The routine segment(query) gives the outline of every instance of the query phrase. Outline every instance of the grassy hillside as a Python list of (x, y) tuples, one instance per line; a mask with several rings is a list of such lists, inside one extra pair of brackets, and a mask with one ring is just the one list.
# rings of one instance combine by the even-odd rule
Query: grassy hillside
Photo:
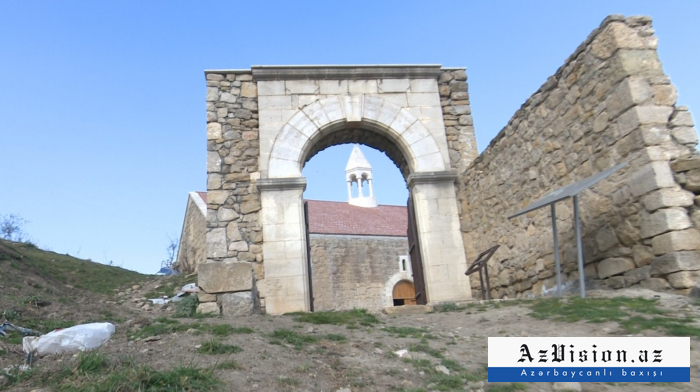
[(148, 277), (136, 272), (110, 266), (38, 249), (34, 245), (0, 240), (0, 311), (11, 309), (20, 311), (25, 308), (43, 308), (53, 303), (68, 304), (75, 301), (92, 300), (97, 303), (107, 294), (113, 294), (115, 289), (144, 281)]

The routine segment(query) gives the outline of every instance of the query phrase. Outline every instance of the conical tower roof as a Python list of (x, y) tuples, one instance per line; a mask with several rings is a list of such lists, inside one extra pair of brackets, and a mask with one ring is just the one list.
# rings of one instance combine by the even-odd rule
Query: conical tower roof
[(357, 144), (355, 144), (351, 153), (345, 170), (347, 171), (360, 168), (367, 169), (371, 169), (371, 166), (367, 160)]

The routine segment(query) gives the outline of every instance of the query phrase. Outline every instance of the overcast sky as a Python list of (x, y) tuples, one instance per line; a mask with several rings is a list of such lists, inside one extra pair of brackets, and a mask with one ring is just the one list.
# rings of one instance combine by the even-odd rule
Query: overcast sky
[[(403, 64), (428, 63), (467, 67), (471, 101), (480, 152), (525, 101), (549, 77), (608, 14), (648, 15), (653, 18), (664, 68), (679, 91), (679, 104), (700, 109), (700, 2), (618, 1), (553, 2), (382, 1), (271, 2), (257, 1), (113, 1), (26, 1), (0, 2), (0, 214), (17, 213), (31, 222), (24, 227), (33, 241), (43, 248), (150, 273), (157, 271), (166, 254), (168, 236), (179, 237), (188, 191), (206, 190), (205, 69), (247, 68), (262, 64)], [(342, 145), (319, 153), (304, 169), (309, 182), (306, 198), (347, 200), (343, 171), (352, 146)], [(404, 204), (407, 194), (398, 170), (383, 154), (365, 147), (363, 151), (374, 167), (375, 191), (380, 204)]]

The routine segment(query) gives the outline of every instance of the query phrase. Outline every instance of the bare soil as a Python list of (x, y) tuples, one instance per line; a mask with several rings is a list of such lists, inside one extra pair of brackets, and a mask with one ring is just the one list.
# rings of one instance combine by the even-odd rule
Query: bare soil
[[(563, 323), (531, 318), (528, 303), (506, 306), (475, 306), (450, 312), (398, 316), (376, 315), (382, 323), (350, 330), (344, 325), (317, 325), (295, 321), (293, 316), (276, 316), (260, 315), (232, 318), (178, 319), (180, 323), (223, 324), (254, 329), (254, 333), (233, 335), (217, 338), (207, 332), (188, 331), (159, 335), (153, 339), (130, 340), (128, 336), (158, 318), (172, 314), (169, 308), (155, 307), (147, 311), (141, 309), (140, 295), (157, 283), (152, 282), (139, 291), (130, 293), (131, 297), (122, 304), (110, 304), (115, 319), (124, 320), (117, 325), (117, 334), (99, 351), (112, 358), (129, 357), (136, 362), (148, 364), (160, 370), (193, 364), (202, 368), (213, 368), (219, 363), (234, 360), (239, 369), (216, 370), (214, 375), (222, 381), (220, 389), (226, 391), (336, 391), (345, 387), (353, 391), (431, 390), (431, 375), (412, 364), (411, 360), (427, 360), (433, 365), (440, 365), (442, 358), (454, 361), (476, 375), (483, 370), (487, 362), (487, 336), (627, 336), (615, 322), (596, 324), (584, 322)], [(582, 383), (582, 391), (700, 391), (700, 346), (697, 338), (691, 338), (691, 383), (663, 384), (630, 384)], [(676, 312), (697, 317), (700, 309), (685, 297), (661, 294), (660, 307)], [(288, 343), (273, 344), (269, 334), (282, 329), (317, 338), (315, 342), (303, 344), (299, 350)], [(233, 354), (213, 355), (198, 353), (196, 347), (213, 339), (240, 347), (243, 351)], [(41, 358), (33, 367), (50, 368), (75, 360), (73, 355)], [(640, 296), (650, 298), (660, 294), (646, 291), (592, 292), (591, 296)], [(10, 347), (10, 353), (0, 358), (0, 367), (21, 363), (23, 358), (18, 347)], [(75, 302), (72, 307), (82, 313), (98, 317), (103, 313), (95, 304)], [(8, 391), (31, 391), (41, 380), (30, 379), (20, 384), (10, 387)], [(551, 383), (525, 383), (525, 391), (553, 391)], [(402, 349), (414, 349), (427, 346), (430, 352), (409, 351), (410, 360), (389, 354)], [(474, 381), (457, 390), (489, 390), (493, 385)], [(422, 330), (400, 338), (391, 328), (411, 327)], [(661, 331), (643, 331), (643, 336), (663, 336)], [(345, 341), (333, 341), (327, 335), (344, 335)]]
[[(41, 328), (61, 320), (68, 322), (109, 321), (115, 323), (117, 332), (98, 352), (115, 361), (129, 359), (134, 366), (148, 365), (162, 372), (181, 366), (195, 366), (202, 369), (214, 369), (213, 374), (220, 382), (218, 390), (225, 391), (363, 391), (429, 391), (433, 390), (504, 391), (553, 392), (552, 383), (498, 384), (486, 382), (487, 338), (498, 336), (630, 336), (617, 322), (592, 323), (581, 321), (572, 323), (537, 319), (531, 316), (533, 301), (518, 301), (511, 305), (495, 303), (483, 305), (476, 303), (447, 312), (392, 316), (377, 314), (380, 323), (362, 326), (318, 324), (296, 321), (293, 315), (278, 316), (256, 315), (245, 317), (173, 318), (173, 306), (144, 306), (145, 296), (183, 283), (188, 277), (179, 277), (177, 282), (164, 278), (140, 279), (135, 289), (130, 285), (107, 294), (84, 291), (62, 282), (54, 282), (40, 273), (30, 272), (11, 281), (0, 281), (0, 310), (11, 309)], [(685, 383), (650, 384), (646, 383), (582, 383), (582, 391), (700, 391), (700, 340), (691, 336), (691, 382)], [(51, 390), (61, 388), (61, 381), (50, 383), (41, 376), (68, 367), (75, 368), (78, 355), (42, 357), (32, 365), (34, 375), (14, 384), (0, 385), (0, 390), (15, 391)], [(658, 299), (658, 307), (677, 317), (700, 319), (700, 307), (697, 301), (686, 297), (643, 290), (591, 291), (590, 297), (626, 296)], [(22, 364), (24, 360), (19, 336), (0, 338), (0, 369)], [(437, 380), (434, 366), (444, 364), (463, 369), (455, 371), (469, 377), (460, 386), (447, 388)], [(197, 352), (201, 345), (212, 341), (238, 346), (241, 352), (214, 355)], [(138, 339), (148, 328), (158, 324), (158, 319), (179, 326), (175, 332)], [(253, 333), (234, 333), (227, 336), (215, 336), (210, 326), (223, 324), (253, 329)], [(296, 345), (270, 336), (280, 330), (292, 331), (292, 335), (302, 337)], [(665, 329), (644, 330), (636, 336), (665, 336)], [(46, 302), (38, 305), (29, 299), (38, 291)], [(408, 356), (400, 358), (393, 352), (408, 348)], [(229, 369), (217, 369), (224, 362)], [(313, 337), (305, 343), (303, 337)]]

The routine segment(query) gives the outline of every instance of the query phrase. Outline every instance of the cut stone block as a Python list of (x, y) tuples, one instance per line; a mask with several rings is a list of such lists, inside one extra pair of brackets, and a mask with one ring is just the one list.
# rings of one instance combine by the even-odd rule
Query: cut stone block
[(199, 302), (201, 303), (212, 302), (216, 302), (216, 294), (210, 294), (200, 290), (197, 294)]
[(678, 207), (687, 207), (693, 204), (694, 197), (693, 193), (681, 189), (673, 188), (664, 188), (650, 193), (643, 198), (642, 201), (646, 209), (650, 212), (656, 211), (661, 208)]
[(682, 252), (674, 252), (655, 258), (651, 265), (650, 275), (654, 276), (662, 276), (679, 271), (700, 270), (700, 254), (693, 251), (684, 251)]
[(215, 122), (207, 124), (207, 139), (210, 140), (220, 139), (222, 136), (222, 127), (220, 123), (213, 123)]
[(608, 278), (605, 282), (606, 283), (608, 288), (613, 289), (621, 289), (626, 287), (626, 279), (622, 276), (616, 276)]
[(625, 258), (608, 258), (600, 262), (597, 267), (598, 275), (599, 279), (603, 279), (612, 276), (620, 274), (635, 268), (635, 264), (632, 260)]
[(668, 275), (667, 279), (672, 287), (676, 289), (683, 289), (692, 288), (700, 278), (700, 271), (680, 271)]
[(685, 209), (675, 208), (669, 209), (662, 209), (643, 218), (641, 222), (641, 234), (642, 238), (650, 238), (669, 231), (676, 230), (682, 230), (691, 227), (692, 224)]
[(634, 269), (629, 271), (625, 272), (624, 277), (627, 285), (632, 285), (644, 280), (651, 278), (650, 272), (651, 266), (648, 265), (643, 267)]
[(226, 234), (224, 228), (216, 228), (218, 229), (213, 229), (207, 233), (206, 238), (207, 245), (208, 249), (208, 253), (207, 253), (209, 257), (224, 257), (227, 255), (226, 246)]
[(640, 287), (655, 291), (661, 292), (670, 289), (670, 285), (665, 279), (659, 278), (650, 278), (640, 282)]
[(688, 190), (696, 193), (700, 191), (700, 169), (694, 169), (685, 173), (686, 177), (686, 182), (684, 187)]
[(694, 155), (696, 156), (684, 157), (680, 158), (672, 162), (671, 165), (672, 169), (676, 172), (681, 172), (688, 171), (694, 169), (700, 169), (700, 155)]
[(694, 145), (698, 143), (698, 136), (697, 132), (694, 127), (676, 127), (671, 129), (671, 134), (679, 143), (684, 144), (692, 144)]
[(227, 293), (219, 295), (219, 299), (221, 306), (222, 314), (228, 316), (244, 316), (253, 314), (254, 310), (254, 302), (252, 296), (252, 292), (247, 291), (245, 292)]
[(694, 285), (689, 294), (690, 297), (696, 298), (700, 298), (700, 283), (699, 283), (695, 285)]
[(229, 292), (248, 291), (252, 289), (253, 281), (251, 264), (238, 262), (232, 263), (205, 263), (198, 266), (198, 284), (206, 293), (220, 293)]
[(670, 188), (676, 186), (672, 171), (668, 163), (657, 161), (645, 165), (632, 175), (630, 182), (630, 190), (634, 196), (640, 196), (657, 189), (664, 188)]
[(651, 264), (655, 257), (650, 247), (639, 244), (633, 246), (632, 250), (632, 254), (635, 264), (639, 267)]
[(652, 239), (652, 249), (655, 255), (660, 255), (671, 252), (700, 249), (700, 232), (695, 229), (687, 229), (682, 231), (673, 231), (657, 236)]
[(200, 303), (197, 308), (197, 313), (206, 314), (214, 314), (218, 315), (220, 314), (220, 310), (219, 305), (215, 302), (207, 302), (205, 303)]

